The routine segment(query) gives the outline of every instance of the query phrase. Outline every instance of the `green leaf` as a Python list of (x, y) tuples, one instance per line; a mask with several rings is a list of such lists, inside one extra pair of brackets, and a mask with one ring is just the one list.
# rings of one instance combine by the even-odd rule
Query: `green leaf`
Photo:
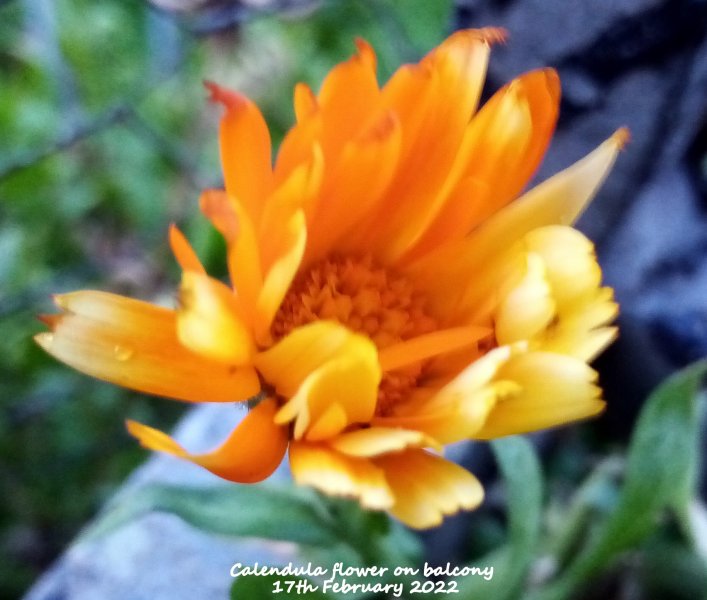
[(293, 542), (305, 545), (329, 547), (338, 542), (327, 519), (318, 513), (315, 493), (309, 489), (282, 485), (260, 484), (256, 486), (235, 485), (201, 488), (160, 485), (145, 486), (118, 498), (114, 505), (79, 539), (85, 541), (102, 536), (150, 512), (166, 512), (174, 514), (196, 527), (215, 533), (243, 537), (249, 536)]
[(542, 496), (542, 476), (541, 469), (532, 445), (523, 437), (511, 437), (492, 441), (491, 446), (505, 481), (508, 506), (508, 541), (506, 545), (473, 563), (478, 568), (494, 567), (493, 579), (487, 580), (478, 576), (470, 577), (459, 581), (460, 599), (467, 600), (485, 600), (491, 598), (498, 600), (516, 598), (524, 582), (539, 539)]
[(654, 531), (664, 510), (672, 509), (684, 524), (687, 520), (688, 504), (694, 492), (697, 469), (699, 424), (697, 399), (702, 380), (707, 372), (707, 361), (701, 361), (671, 377), (654, 391), (648, 399), (637, 423), (628, 454), (625, 481), (615, 509), (599, 528), (584, 550), (557, 581), (531, 597), (535, 600), (561, 600), (576, 596), (575, 591), (593, 576), (602, 571), (619, 554), (640, 544)]

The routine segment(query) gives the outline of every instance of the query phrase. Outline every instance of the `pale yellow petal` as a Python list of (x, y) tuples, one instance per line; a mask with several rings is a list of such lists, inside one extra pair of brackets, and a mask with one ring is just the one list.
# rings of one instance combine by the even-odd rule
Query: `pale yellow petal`
[(370, 427), (344, 433), (336, 437), (329, 442), (330, 446), (337, 451), (350, 456), (365, 457), (372, 457), (383, 454), (400, 451), (412, 447), (420, 448), (425, 447), (440, 448), (437, 442), (422, 432), (418, 431), (387, 427)]
[(502, 299), (495, 316), (495, 324), (496, 338), (500, 346), (524, 340), (531, 339), (546, 328), (554, 317), (556, 306), (551, 287), (547, 280), (544, 262), (540, 256), (531, 253), (527, 255), (527, 271), (525, 277)]
[[(374, 414), (381, 374), (374, 345), (361, 336), (354, 336), (347, 342), (346, 353), (329, 360), (308, 375), (292, 398), (286, 403), (278, 417), (278, 422), (282, 422), (282, 415), (291, 415), (293, 406), (296, 410), (293, 434), (296, 439), (306, 438), (312, 440), (319, 439), (337, 434), (349, 424), (368, 422)], [(346, 420), (330, 421), (324, 434), (320, 421), (334, 404), (340, 406), (346, 416)], [(310, 425), (319, 425), (319, 431), (307, 431)], [(339, 429), (331, 429), (335, 425)]]
[(600, 388), (596, 385), (597, 375), (584, 361), (568, 356), (546, 352), (530, 352), (512, 357), (499, 370), (497, 378), (515, 383), (505, 398), (499, 398), (480, 431), (473, 437), (487, 439), (548, 428), (589, 417), (601, 412), (604, 406)]

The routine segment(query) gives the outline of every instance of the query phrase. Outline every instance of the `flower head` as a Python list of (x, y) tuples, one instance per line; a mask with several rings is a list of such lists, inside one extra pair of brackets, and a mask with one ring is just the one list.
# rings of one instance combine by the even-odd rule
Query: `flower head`
[(175, 310), (100, 292), (80, 291), (55, 298), (62, 313), (44, 318), (52, 330), (36, 338), (53, 356), (91, 375), (144, 392), (192, 402), (230, 402), (255, 398), (248, 414), (221, 446), (208, 454), (190, 454), (164, 433), (131, 421), (127, 428), (145, 447), (177, 455), (234, 482), (263, 480), (277, 467), (288, 447), (293, 478), (330, 494), (356, 497), (365, 507), (388, 510), (414, 528), (437, 525), (445, 515), (480, 504), (484, 492), (474, 476), (438, 454), (442, 445), (466, 439), (486, 439), (554, 426), (597, 414), (604, 407), (595, 371), (586, 364), (612, 340), (617, 331), (608, 325), (618, 312), (610, 289), (603, 287), (591, 242), (571, 227), (603, 181), (627, 135), (621, 129), (584, 159), (521, 195), (546, 150), (556, 122), (560, 94), (557, 74), (551, 69), (532, 71), (507, 84), (477, 111), (491, 43), (504, 38), (499, 29), (457, 31), (419, 63), (401, 67), (381, 89), (377, 81), (374, 51), (362, 40), (354, 57), (332, 69), (316, 95), (303, 83), (295, 88), (296, 123), (282, 142), (273, 167), (268, 129), (256, 105), (240, 94), (207, 83), (212, 99), (226, 107), (219, 134), (226, 190), (206, 190), (200, 208), (226, 239), (231, 286), (209, 277), (183, 235), (173, 226), (169, 242), (184, 272)]

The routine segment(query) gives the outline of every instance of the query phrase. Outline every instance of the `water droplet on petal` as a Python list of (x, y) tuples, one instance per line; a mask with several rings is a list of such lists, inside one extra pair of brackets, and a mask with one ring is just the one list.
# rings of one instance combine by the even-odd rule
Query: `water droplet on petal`
[(116, 345), (114, 348), (114, 355), (117, 360), (123, 362), (129, 360), (134, 354), (134, 350), (128, 347), (120, 345)]

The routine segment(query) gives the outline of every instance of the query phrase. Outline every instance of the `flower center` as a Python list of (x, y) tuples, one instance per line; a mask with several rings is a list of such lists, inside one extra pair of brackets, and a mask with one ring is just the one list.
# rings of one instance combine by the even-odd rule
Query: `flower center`
[[(371, 258), (332, 257), (315, 264), (296, 278), (282, 303), (273, 323), (272, 333), (275, 340), (282, 338), (296, 328), (320, 320), (334, 320), (354, 331), (370, 338), (379, 349), (437, 330), (437, 322), (425, 311), (425, 297), (416, 290), (405, 276), (375, 264)], [(412, 366), (385, 373), (379, 386), (377, 414), (386, 414), (392, 405), (404, 399), (415, 386), (424, 368), (418, 364)]]

